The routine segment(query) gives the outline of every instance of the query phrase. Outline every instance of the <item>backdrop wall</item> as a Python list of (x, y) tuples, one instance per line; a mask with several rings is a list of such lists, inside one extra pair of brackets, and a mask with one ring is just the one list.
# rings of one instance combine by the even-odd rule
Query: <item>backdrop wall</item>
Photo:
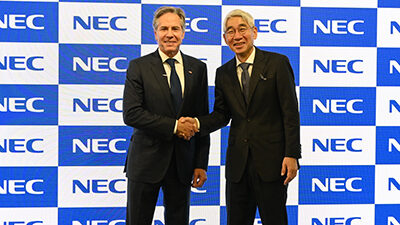
[[(132, 129), (123, 125), (122, 117), (122, 95), (126, 68), (130, 60), (152, 52), (157, 48), (151, 24), (154, 10), (164, 4), (181, 6), (187, 14), (186, 33), (181, 50), (204, 61), (208, 66), (210, 109), (213, 105), (215, 70), (234, 56), (222, 39), (222, 20), (230, 10), (240, 8), (253, 14), (259, 32), (255, 45), (262, 49), (281, 53), (288, 56), (294, 69), (301, 117), (302, 166), (298, 176), (289, 186), (288, 208), (290, 225), (358, 225), (363, 224), (400, 225), (400, 2), (391, 0), (316, 1), (310, 0), (176, 0), (172, 1), (162, 0), (38, 0), (34, 1), (0, 1), (0, 224), (5, 225), (55, 225), (123, 225), (125, 220), (126, 184), (123, 167)], [(224, 185), (225, 156), (229, 126), (212, 134), (212, 141), (208, 179), (204, 188), (192, 190), (191, 225), (206, 225), (226, 224)], [(161, 193), (153, 225), (164, 225)], [(262, 224), (258, 215), (255, 224)]]

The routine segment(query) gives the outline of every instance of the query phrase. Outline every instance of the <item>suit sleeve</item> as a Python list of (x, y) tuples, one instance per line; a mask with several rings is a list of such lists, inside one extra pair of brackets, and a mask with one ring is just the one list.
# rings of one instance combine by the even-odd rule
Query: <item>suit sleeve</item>
[(144, 76), (140, 70), (140, 66), (135, 61), (131, 61), (127, 73), (125, 84), (123, 100), (123, 115), (124, 123), (129, 126), (146, 131), (155, 135), (163, 139), (170, 140), (173, 136), (173, 132), (176, 119), (153, 113), (147, 110), (145, 106), (144, 95), (144, 86), (142, 76)]
[(298, 101), (296, 95), (294, 77), (293, 71), (290, 65), (288, 58), (285, 55), (280, 61), (278, 66), (277, 81), (278, 96), (283, 117), (284, 128), (285, 138), (285, 157), (301, 158), (300, 133), (300, 123), (298, 107)]
[[(207, 170), (208, 164), (209, 154), (210, 142), (210, 138), (209, 134), (205, 135), (200, 135), (199, 133), (195, 135), (196, 141), (195, 164), (195, 168), (200, 168), (206, 170)], [(208, 89), (207, 68), (205, 64), (204, 63), (203, 75), (201, 84), (200, 88), (200, 92), (198, 96), (196, 104), (198, 107), (199, 116), (201, 116), (208, 115), (209, 111), (208, 94)]]
[(215, 89), (215, 98), (213, 111), (211, 114), (204, 116), (198, 118), (200, 122), (200, 134), (205, 135), (213, 132), (227, 125), (231, 118), (231, 114), (227, 104), (226, 103), (222, 89), (224, 84), (222, 79), (221, 68), (218, 68), (216, 72)]

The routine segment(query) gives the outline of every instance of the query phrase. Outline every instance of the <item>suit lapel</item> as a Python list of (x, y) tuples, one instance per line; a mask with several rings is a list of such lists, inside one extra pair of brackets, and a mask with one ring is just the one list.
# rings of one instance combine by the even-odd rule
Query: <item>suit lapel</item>
[(181, 52), (183, 62), (184, 74), (184, 85), (185, 83), (183, 99), (182, 104), (179, 111), (178, 112), (178, 116), (180, 116), (182, 112), (183, 106), (185, 105), (188, 100), (187, 96), (189, 96), (193, 86), (193, 72), (191, 67), (192, 63), (191, 59)]
[(176, 111), (175, 110), (173, 106), (171, 97), (170, 90), (167, 79), (166, 73), (163, 66), (161, 59), (157, 50), (152, 54), (152, 58), (151, 65), (152, 63), (151, 69), (153, 77), (154, 76), (158, 83), (160, 87), (160, 91), (162, 92), (162, 96), (165, 96), (165, 99), (167, 102), (171, 111), (172, 112)]
[(247, 105), (250, 105), (252, 97), (254, 93), (256, 87), (260, 79), (260, 75), (262, 75), (263, 70), (266, 64), (264, 61), (265, 61), (263, 53), (259, 50), (260, 49), (255, 48), (256, 53), (253, 66), (252, 72), (249, 85), (249, 104)]
[(228, 69), (227, 73), (230, 79), (229, 79), (233, 88), (234, 92), (234, 94), (236, 97), (241, 107), (245, 110), (246, 108), (246, 104), (244, 98), (244, 97), (240, 83), (238, 79), (237, 72), (236, 64), (236, 60), (234, 57), (232, 60), (228, 62), (227, 69)]

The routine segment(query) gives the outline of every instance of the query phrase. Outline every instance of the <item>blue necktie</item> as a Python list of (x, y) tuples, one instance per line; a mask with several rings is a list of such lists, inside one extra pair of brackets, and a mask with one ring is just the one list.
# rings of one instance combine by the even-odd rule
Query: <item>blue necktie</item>
[(182, 102), (182, 90), (180, 80), (177, 74), (175, 67), (175, 62), (176, 60), (172, 58), (170, 58), (165, 61), (170, 65), (171, 69), (170, 80), (170, 86), (171, 94), (172, 98), (176, 113), (178, 113), (180, 107)]
[(248, 103), (249, 87), (250, 76), (249, 75), (248, 68), (250, 65), (250, 63), (242, 63), (238, 65), (242, 68), (241, 80), (242, 86), (242, 90), (245, 97), (246, 103)]

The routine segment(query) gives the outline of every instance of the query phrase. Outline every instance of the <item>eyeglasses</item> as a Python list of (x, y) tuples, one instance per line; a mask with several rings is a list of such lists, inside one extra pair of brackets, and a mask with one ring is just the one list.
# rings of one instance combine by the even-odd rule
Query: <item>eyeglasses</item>
[(228, 29), (225, 33), (225, 35), (229, 38), (233, 37), (235, 35), (236, 31), (238, 31), (240, 35), (242, 35), (246, 34), (247, 31), (253, 27), (240, 27), (238, 30), (236, 30), (232, 28)]

